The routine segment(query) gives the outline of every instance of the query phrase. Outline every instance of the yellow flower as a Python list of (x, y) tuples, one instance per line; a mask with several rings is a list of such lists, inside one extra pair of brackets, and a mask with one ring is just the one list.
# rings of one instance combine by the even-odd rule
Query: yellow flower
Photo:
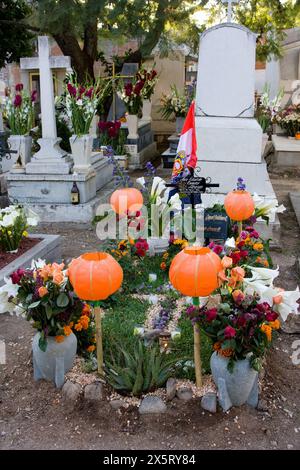
[(272, 330), (271, 326), (267, 325), (268, 324), (263, 324), (260, 329), (261, 329), (262, 332), (266, 335), (268, 342), (271, 342), (272, 338)]
[(22, 236), (27, 237), (28, 237), (28, 232), (26, 231), (24, 231), (22, 235)]
[(13, 232), (9, 231), (7, 232), (10, 237), (12, 234), (12, 233)]
[(127, 241), (125, 240), (123, 240), (119, 242), (118, 246), (118, 250), (121, 251), (127, 250)]
[(65, 338), (65, 336), (61, 335), (59, 335), (55, 337), (56, 342), (59, 343), (63, 342)]
[(162, 258), (165, 260), (169, 257), (169, 256), (168, 252), (166, 252), (164, 253)]
[(263, 251), (263, 247), (264, 248), (262, 243), (256, 243), (253, 245), (253, 249), (256, 251)]

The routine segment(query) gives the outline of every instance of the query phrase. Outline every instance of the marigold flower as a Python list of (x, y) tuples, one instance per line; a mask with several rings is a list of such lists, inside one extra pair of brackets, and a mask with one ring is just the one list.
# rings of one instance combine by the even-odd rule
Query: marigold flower
[(169, 256), (168, 252), (166, 252), (164, 253), (162, 258), (165, 260), (169, 257)]
[(89, 324), (90, 320), (89, 316), (83, 315), (81, 316), (79, 321), (82, 326), (82, 327), (84, 330), (88, 329)]
[(264, 260), (263, 263), (264, 266), (268, 268), (269, 266), (269, 262), (266, 260)]
[(271, 322), (269, 322), (269, 325), (272, 329), (277, 330), (280, 328), (280, 322), (277, 318), (275, 321)]
[(79, 322), (77, 323), (76, 323), (75, 327), (74, 327), (76, 331), (82, 331), (83, 327), (81, 323)]
[(55, 341), (58, 343), (62, 343), (64, 341), (65, 337), (65, 336), (62, 335), (58, 335), (55, 337)]
[(86, 352), (92, 352), (96, 349), (95, 345), (92, 345), (88, 346), (86, 350), (88, 351)]
[(41, 298), (48, 294), (48, 290), (45, 286), (41, 286), (38, 290), (39, 297), (41, 297)]
[(64, 327), (64, 334), (65, 336), (69, 336), (72, 332), (72, 330), (70, 326), (71, 325), (67, 325), (65, 326)]
[(215, 351), (219, 351), (221, 348), (221, 342), (217, 342), (213, 344), (213, 348)]
[(253, 245), (253, 249), (256, 251), (263, 251), (264, 248), (262, 243), (256, 243)]
[(167, 266), (165, 262), (163, 262), (160, 264), (160, 268), (163, 270), (166, 270)]
[(89, 304), (84, 304), (82, 311), (82, 315), (84, 315), (89, 316), (91, 312), (91, 308)]
[(260, 329), (261, 329), (262, 332), (266, 335), (268, 342), (271, 342), (272, 338), (272, 327), (266, 324), (263, 324)]

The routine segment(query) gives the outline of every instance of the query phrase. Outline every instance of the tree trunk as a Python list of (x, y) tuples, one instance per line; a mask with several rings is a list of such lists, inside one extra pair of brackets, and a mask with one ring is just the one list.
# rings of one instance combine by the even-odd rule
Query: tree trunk
[(67, 33), (62, 34), (58, 34), (54, 35), (54, 38), (58, 44), (64, 55), (71, 57), (72, 65), (77, 74), (78, 82), (85, 82), (87, 78), (94, 81), (94, 58), (90, 56), (87, 49), (81, 49), (78, 42), (76, 38), (73, 34)]

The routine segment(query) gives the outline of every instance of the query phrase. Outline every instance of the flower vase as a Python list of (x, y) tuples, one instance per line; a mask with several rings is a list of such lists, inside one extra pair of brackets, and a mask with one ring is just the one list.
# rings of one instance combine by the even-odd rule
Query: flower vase
[(233, 406), (240, 406), (246, 403), (256, 408), (258, 401), (258, 372), (251, 367), (250, 360), (250, 356), (243, 360), (235, 361), (233, 371), (228, 370), (228, 365), (229, 359), (220, 355), (216, 352), (214, 352), (211, 357), (210, 363), (213, 379), (218, 389), (219, 402), (225, 412)]
[(151, 117), (152, 103), (150, 99), (143, 99), (142, 116), (142, 120), (146, 122), (151, 122)]
[(176, 117), (176, 134), (180, 135), (184, 124), (185, 118), (183, 117)]
[(33, 356), (34, 378), (36, 380), (43, 379), (53, 381), (58, 389), (59, 388), (63, 387), (65, 374), (67, 372), (72, 368), (76, 354), (77, 346), (77, 337), (72, 333), (68, 336), (66, 336), (62, 342), (56, 342), (55, 337), (47, 337), (47, 347), (45, 352), (41, 350), (39, 346), (40, 332), (38, 332), (33, 339), (32, 348)]
[[(11, 150), (17, 152), (11, 155), (11, 159), (9, 160), (2, 161), (3, 172), (10, 170), (12, 168), (11, 172), (18, 173), (25, 173), (26, 164), (30, 162), (31, 158), (32, 138), (31, 136), (19, 135), (11, 135), (8, 139), (8, 143)], [(9, 168), (4, 168), (6, 167), (5, 163), (6, 161), (8, 166), (9, 164)]]
[(161, 254), (167, 251), (169, 247), (169, 242), (168, 238), (156, 237), (149, 237), (147, 240), (148, 246), (149, 244), (149, 249), (147, 253), (150, 256), (154, 256), (158, 254)]
[(128, 130), (128, 134), (127, 138), (133, 140), (137, 140), (139, 136), (138, 135), (138, 116), (129, 114), (126, 118), (127, 122)]
[(74, 162), (73, 172), (84, 174), (88, 173), (92, 170), (91, 161), (91, 157), (94, 137), (91, 135), (87, 134), (81, 136), (73, 135), (69, 138), (72, 153), (72, 157)]

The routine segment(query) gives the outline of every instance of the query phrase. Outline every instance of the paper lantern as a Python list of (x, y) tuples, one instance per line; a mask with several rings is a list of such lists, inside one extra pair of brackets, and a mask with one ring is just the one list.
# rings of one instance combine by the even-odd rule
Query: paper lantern
[(87, 253), (72, 261), (69, 267), (69, 278), (75, 292), (80, 299), (87, 301), (98, 301), (106, 299), (120, 288), (123, 278), (123, 272), (121, 266), (110, 254), (98, 252), (100, 253)]
[(229, 192), (225, 198), (224, 204), (225, 208), (227, 214), (232, 220), (240, 222), (249, 219), (253, 214), (255, 210), (255, 205), (253, 199), (251, 195), (248, 191), (244, 190), (236, 190)]
[(110, 203), (114, 211), (118, 214), (125, 214), (129, 211), (130, 212), (135, 212), (141, 209), (143, 202), (143, 198), (142, 194), (138, 189), (134, 188), (122, 188), (124, 189), (119, 189), (113, 192), (110, 199)]
[(69, 279), (77, 296), (83, 300), (91, 302), (94, 308), (96, 328), (97, 359), (99, 375), (103, 376), (103, 353), (102, 334), (101, 311), (99, 301), (107, 298), (119, 289), (122, 283), (123, 277), (123, 270), (117, 261), (109, 254), (99, 252), (94, 253), (87, 253), (71, 261), (68, 272)]
[(213, 252), (208, 248), (202, 247), (187, 247), (177, 255), (176, 255), (171, 264), (169, 275), (170, 281), (174, 287), (184, 295), (194, 297), (204, 297), (210, 295), (218, 286), (218, 274), (222, 269), (221, 260), (218, 255)]

